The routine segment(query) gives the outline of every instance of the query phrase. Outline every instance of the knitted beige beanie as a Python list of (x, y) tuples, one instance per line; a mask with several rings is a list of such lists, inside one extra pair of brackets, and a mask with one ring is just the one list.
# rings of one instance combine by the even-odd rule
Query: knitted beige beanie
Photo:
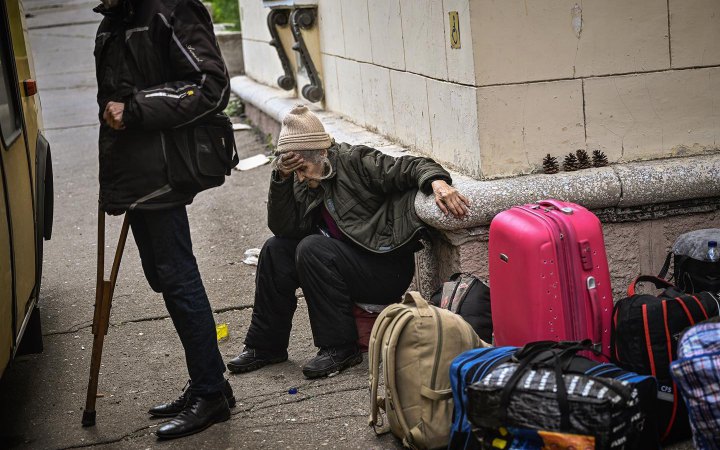
[(278, 154), (292, 151), (315, 150), (328, 149), (331, 145), (331, 138), (325, 131), (324, 127), (316, 115), (303, 105), (296, 105), (283, 119), (281, 129), (276, 150)]

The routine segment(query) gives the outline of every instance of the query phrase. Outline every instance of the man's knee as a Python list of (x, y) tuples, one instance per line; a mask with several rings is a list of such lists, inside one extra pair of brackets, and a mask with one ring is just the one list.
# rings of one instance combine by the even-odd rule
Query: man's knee
[(295, 261), (298, 266), (302, 265), (310, 261), (316, 261), (320, 255), (326, 255), (332, 252), (330, 238), (320, 235), (310, 235), (301, 240), (297, 247), (295, 254)]

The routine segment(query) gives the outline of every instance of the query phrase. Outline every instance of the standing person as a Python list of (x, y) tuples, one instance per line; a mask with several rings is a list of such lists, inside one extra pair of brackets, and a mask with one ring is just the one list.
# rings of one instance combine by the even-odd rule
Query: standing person
[(192, 202), (194, 194), (174, 190), (169, 182), (166, 155), (173, 150), (173, 129), (195, 125), (223, 110), (229, 100), (229, 78), (217, 44), (209, 14), (199, 0), (104, 0), (95, 10), (104, 16), (97, 33), (95, 51), (100, 119), (99, 152), (100, 204), (103, 210), (111, 214), (127, 212), (146, 278), (154, 291), (161, 293), (183, 346), (190, 379), (189, 386), (177, 400), (151, 408), (148, 413), (157, 417), (175, 417), (156, 431), (158, 438), (169, 439), (193, 434), (230, 417), (229, 408), (235, 405), (232, 389), (223, 374), (225, 369), (217, 344), (214, 318), (193, 253), (186, 205)]
[(431, 159), (407, 156), (395, 158), (368, 147), (334, 143), (317, 117), (302, 104), (290, 111), (283, 120), (277, 147), (276, 167), (272, 174), (268, 204), (268, 225), (274, 236), (265, 242), (259, 258), (253, 314), (242, 353), (226, 364), (232, 373), (246, 372), (286, 360), (293, 315), (297, 305), (295, 291), (300, 286), (305, 296), (315, 345), (320, 348), (318, 354), (302, 367), (306, 378), (324, 377), (362, 362), (362, 357), (357, 345), (358, 335), (352, 311), (354, 303), (386, 305), (398, 301), (410, 284), (414, 271), (414, 252), (420, 248), (419, 233), (424, 227), (413, 208), (417, 190), (435, 194), (437, 205), (444, 213), (462, 217), (468, 213), (469, 201), (453, 187), (449, 173)]

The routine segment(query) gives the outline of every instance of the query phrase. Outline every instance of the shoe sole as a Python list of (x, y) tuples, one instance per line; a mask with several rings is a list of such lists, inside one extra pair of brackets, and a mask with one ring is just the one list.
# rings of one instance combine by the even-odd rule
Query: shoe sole
[(287, 361), (288, 357), (282, 357), (264, 360), (258, 360), (252, 363), (245, 365), (240, 366), (230, 363), (226, 364), (226, 365), (230, 372), (235, 374), (240, 373), (245, 373), (257, 370), (267, 365), (280, 363)]
[(228, 409), (227, 414), (217, 419), (215, 419), (202, 428), (201, 428), (184, 433), (175, 435), (168, 435), (164, 436), (155, 434), (158, 440), (170, 440), (184, 437), (199, 433), (209, 428), (215, 424), (224, 422), (230, 419), (231, 415)]
[(332, 374), (340, 372), (353, 366), (357, 365), (361, 363), (363, 359), (361, 354), (357, 354), (339, 363), (331, 368), (320, 371), (308, 371), (303, 369), (304, 376), (308, 379), (313, 379), (317, 378), (326, 377)]

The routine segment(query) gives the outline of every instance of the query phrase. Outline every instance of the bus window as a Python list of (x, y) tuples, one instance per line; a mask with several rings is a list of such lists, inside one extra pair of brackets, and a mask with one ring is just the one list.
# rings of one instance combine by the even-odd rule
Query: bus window
[(14, 94), (13, 83), (14, 85), (13, 77), (10, 76), (9, 58), (7, 57), (5, 45), (8, 43), (4, 42), (0, 47), (0, 129), (6, 149), (9, 148), (10, 144), (19, 134), (21, 129), (20, 118)]

